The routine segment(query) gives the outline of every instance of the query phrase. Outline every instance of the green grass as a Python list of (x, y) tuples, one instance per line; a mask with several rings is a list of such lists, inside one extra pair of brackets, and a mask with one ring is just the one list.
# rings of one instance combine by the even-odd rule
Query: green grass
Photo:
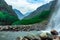
[(18, 18), (14, 16), (10, 15), (6, 12), (4, 12), (0, 11), (0, 25), (10, 25), (14, 22), (18, 20)]
[(4, 12), (0, 11), (0, 25), (25, 25), (37, 23), (41, 22), (48, 19), (48, 18), (50, 14), (50, 10), (45, 10), (47, 11), (44, 11), (40, 13), (37, 13), (39, 14), (33, 17), (34, 18), (20, 20), (16, 17), (9, 14), (8, 12)]
[(49, 10), (45, 10), (47, 11), (44, 11), (33, 17), (33, 18), (20, 20), (13, 23), (12, 25), (25, 25), (37, 23), (42, 22), (44, 20), (48, 19), (49, 16), (51, 11)]

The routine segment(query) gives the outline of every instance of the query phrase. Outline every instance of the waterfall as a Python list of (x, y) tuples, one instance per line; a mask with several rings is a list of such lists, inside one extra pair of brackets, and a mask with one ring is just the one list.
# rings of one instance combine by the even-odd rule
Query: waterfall
[(58, 0), (57, 4), (55, 8), (55, 11), (54, 11), (50, 21), (48, 24), (48, 26), (46, 30), (50, 30), (49, 31), (54, 29), (55, 30), (60, 31), (60, 0)]

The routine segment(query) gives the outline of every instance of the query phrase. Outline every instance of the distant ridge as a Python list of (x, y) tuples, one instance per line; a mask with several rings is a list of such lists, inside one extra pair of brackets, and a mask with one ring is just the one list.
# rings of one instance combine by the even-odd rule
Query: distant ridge
[(48, 3), (39, 7), (34, 11), (24, 18), (24, 19), (28, 19), (40, 14), (42, 11), (49, 10), (50, 9), (52, 4), (54, 1), (52, 1)]
[(14, 10), (17, 15), (19, 19), (23, 19), (24, 17), (24, 16), (19, 10), (15, 9)]

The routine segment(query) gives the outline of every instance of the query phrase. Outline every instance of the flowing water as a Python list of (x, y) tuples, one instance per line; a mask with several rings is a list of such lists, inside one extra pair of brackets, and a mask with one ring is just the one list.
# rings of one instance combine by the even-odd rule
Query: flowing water
[(58, 0), (58, 2), (56, 6), (55, 11), (54, 11), (50, 21), (48, 25), (48, 28), (45, 30), (49, 30), (49, 31), (53, 29), (58, 31), (59, 33), (60, 29), (60, 0)]
[[(50, 30), (54, 29), (58, 31), (60, 31), (60, 0), (58, 0), (58, 3), (57, 3), (55, 11), (54, 11), (50, 21), (48, 25), (48, 28), (46, 30), (50, 31)], [(30, 34), (28, 33), (32, 34), (36, 34), (40, 32), (41, 31), (36, 32), (38, 31), (33, 31), (29, 32), (0, 32), (0, 40), (16, 40), (16, 38), (21, 36), (22, 37), (26, 35), (28, 34), (26, 33)]]
[(40, 33), (40, 31), (36, 32), (38, 31), (34, 31), (26, 32), (22, 31), (24, 32), (18, 31), (20, 32), (0, 32), (0, 40), (16, 40), (17, 37), (22, 37), (28, 35), (26, 34), (33, 35), (38, 35), (36, 34)]

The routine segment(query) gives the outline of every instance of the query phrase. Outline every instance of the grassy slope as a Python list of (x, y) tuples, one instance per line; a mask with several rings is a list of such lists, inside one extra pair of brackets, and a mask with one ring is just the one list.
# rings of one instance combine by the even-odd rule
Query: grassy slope
[(14, 22), (13, 25), (25, 25), (37, 23), (42, 22), (44, 20), (48, 19), (48, 18), (50, 14), (50, 10), (45, 10), (47, 11), (43, 11), (40, 15), (39, 13), (38, 15), (34, 17), (29, 19), (25, 19)]
[(4, 12), (0, 11), (0, 25), (10, 25), (14, 22), (18, 20), (19, 19), (14, 16), (10, 15), (6, 12)]
[(48, 19), (48, 18), (50, 14), (50, 10), (46, 10), (48, 11), (43, 11), (42, 13), (37, 15), (38, 16), (32, 17), (34, 18), (20, 20), (14, 16), (10, 15), (6, 12), (4, 12), (0, 11), (0, 25), (25, 25), (37, 23), (41, 22)]

